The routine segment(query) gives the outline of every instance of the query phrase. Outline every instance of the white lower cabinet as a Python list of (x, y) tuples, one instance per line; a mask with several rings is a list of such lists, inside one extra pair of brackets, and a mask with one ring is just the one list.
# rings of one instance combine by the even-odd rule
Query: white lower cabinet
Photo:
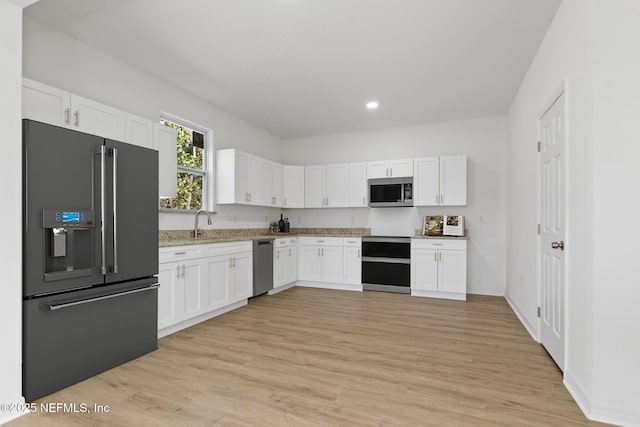
[(466, 275), (467, 265), (467, 240), (429, 239), (413, 239), (411, 243), (411, 295), (418, 296), (465, 300), (467, 291), (467, 280)]
[(323, 237), (299, 237), (298, 274), (298, 285), (303, 286), (323, 287), (335, 289), (356, 290), (361, 290), (361, 238)]
[(235, 308), (235, 304), (240, 304), (252, 296), (253, 284), (252, 242), (241, 242), (161, 248), (158, 255), (160, 260), (158, 280), (160, 285), (158, 293), (158, 323), (159, 335), (163, 336), (220, 314), (226, 310)]
[(293, 283), (297, 280), (298, 276), (297, 238), (280, 238), (275, 240), (274, 245), (274, 269), (273, 286), (275, 290), (289, 284)]

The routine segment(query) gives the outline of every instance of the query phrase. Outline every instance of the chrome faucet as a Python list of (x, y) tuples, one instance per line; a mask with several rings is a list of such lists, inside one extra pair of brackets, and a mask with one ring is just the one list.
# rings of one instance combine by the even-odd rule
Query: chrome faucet
[(208, 218), (208, 224), (211, 225), (212, 223), (210, 212), (202, 209), (196, 212), (195, 217), (194, 235), (194, 239), (197, 240), (199, 235), (199, 231), (198, 220), (200, 214), (202, 213), (206, 213)]

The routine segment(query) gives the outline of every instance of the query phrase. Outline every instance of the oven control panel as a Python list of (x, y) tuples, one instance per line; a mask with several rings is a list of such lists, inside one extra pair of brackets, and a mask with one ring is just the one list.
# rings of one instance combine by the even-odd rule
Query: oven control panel
[(66, 210), (43, 210), (42, 215), (42, 224), (43, 228), (90, 228), (95, 227), (95, 211), (89, 211), (65, 209)]

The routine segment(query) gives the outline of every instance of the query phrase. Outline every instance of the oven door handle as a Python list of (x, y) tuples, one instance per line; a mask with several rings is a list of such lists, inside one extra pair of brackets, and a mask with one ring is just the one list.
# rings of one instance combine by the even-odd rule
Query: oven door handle
[(363, 256), (362, 259), (363, 262), (389, 263), (398, 264), (410, 264), (411, 260), (410, 259), (402, 258), (395, 258), (375, 257), (371, 257)]

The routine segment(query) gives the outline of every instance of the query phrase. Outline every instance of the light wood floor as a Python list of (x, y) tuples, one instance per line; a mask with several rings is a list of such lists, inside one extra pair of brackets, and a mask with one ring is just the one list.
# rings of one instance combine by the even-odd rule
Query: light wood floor
[(248, 306), (159, 340), (159, 350), (47, 397), (38, 402), (96, 403), (110, 406), (109, 414), (29, 414), (12, 422), (7, 426), (71, 426), (104, 425), (112, 426), (265, 425), (406, 425), (411, 426), (492, 425), (587, 425), (587, 421), (562, 384), (561, 373), (542, 348), (532, 340), (502, 297), (470, 296), (467, 302), (438, 300), (375, 292), (358, 293), (304, 288), (294, 288), (274, 296), (266, 296), (251, 300)]

